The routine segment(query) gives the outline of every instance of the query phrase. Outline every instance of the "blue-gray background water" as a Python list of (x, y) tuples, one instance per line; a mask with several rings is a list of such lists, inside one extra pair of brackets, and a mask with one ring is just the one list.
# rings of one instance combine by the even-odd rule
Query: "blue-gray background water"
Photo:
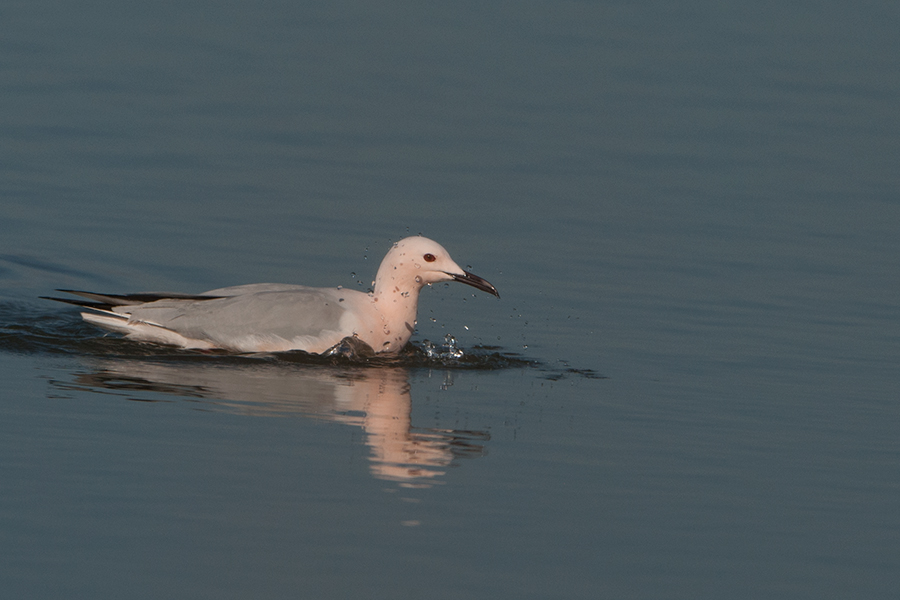
[[(864, 2), (523, 2), (519, 3), (71, 2), (37, 0), (0, 7), (0, 584), (9, 598), (895, 598), (900, 582), (900, 45), (900, 4), (887, 0)], [(417, 232), (437, 240), (463, 265), (497, 285), (501, 301), (454, 283), (424, 290), (413, 354), (396, 364), (368, 366), (280, 357), (207, 356), (137, 345), (83, 325), (75, 309), (37, 299), (60, 288), (123, 292), (160, 290), (196, 293), (226, 285), (269, 281), (366, 289), (391, 241)]]

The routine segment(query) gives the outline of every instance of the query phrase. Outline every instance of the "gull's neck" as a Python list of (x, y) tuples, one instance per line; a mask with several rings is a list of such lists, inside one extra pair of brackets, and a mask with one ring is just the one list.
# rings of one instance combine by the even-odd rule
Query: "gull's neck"
[(416, 325), (418, 299), (420, 290), (424, 284), (416, 281), (401, 269), (396, 269), (385, 262), (380, 267), (376, 276), (372, 297), (374, 306), (382, 318), (383, 331), (386, 341), (390, 341), (392, 350), (399, 350), (404, 346), (411, 336)]

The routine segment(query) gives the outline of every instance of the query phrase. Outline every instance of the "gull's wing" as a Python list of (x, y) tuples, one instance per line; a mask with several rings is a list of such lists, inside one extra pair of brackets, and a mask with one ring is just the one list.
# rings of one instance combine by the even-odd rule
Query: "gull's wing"
[(258, 284), (217, 290), (198, 295), (152, 293), (128, 295), (118, 295), (76, 292), (88, 301), (55, 298), (51, 299), (75, 304), (102, 314), (82, 313), (85, 319), (100, 326), (124, 333), (136, 339), (191, 347), (218, 348), (240, 351), (271, 351), (297, 349), (318, 353), (326, 350), (348, 335), (352, 335), (357, 324), (358, 313), (352, 313), (366, 304), (366, 295), (356, 291), (275, 284)]

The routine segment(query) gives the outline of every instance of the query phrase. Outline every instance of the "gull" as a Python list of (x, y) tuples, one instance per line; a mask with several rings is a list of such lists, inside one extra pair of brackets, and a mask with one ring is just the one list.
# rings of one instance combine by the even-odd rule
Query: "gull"
[(422, 236), (412, 236), (394, 243), (379, 266), (372, 291), (364, 292), (339, 288), (318, 288), (287, 284), (253, 284), (221, 288), (199, 294), (147, 293), (116, 295), (61, 289), (56, 291), (77, 295), (80, 299), (44, 298), (76, 305), (91, 311), (80, 313), (86, 322), (139, 341), (202, 350), (222, 350), (239, 353), (279, 352), (296, 350), (326, 355), (349, 337), (352, 344), (362, 342), (376, 353), (398, 353), (407, 343), (415, 330), (419, 292), (425, 285), (456, 280), (498, 297), (498, 291), (486, 280), (460, 268), (440, 244)]

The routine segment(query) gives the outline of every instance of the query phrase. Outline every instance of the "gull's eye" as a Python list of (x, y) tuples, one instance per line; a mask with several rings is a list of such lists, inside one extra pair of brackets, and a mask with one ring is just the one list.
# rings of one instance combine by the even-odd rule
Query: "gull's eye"
[(433, 262), (437, 259), (436, 258), (433, 254), (429, 253), (428, 253), (423, 256), (423, 257), (426, 262)]

